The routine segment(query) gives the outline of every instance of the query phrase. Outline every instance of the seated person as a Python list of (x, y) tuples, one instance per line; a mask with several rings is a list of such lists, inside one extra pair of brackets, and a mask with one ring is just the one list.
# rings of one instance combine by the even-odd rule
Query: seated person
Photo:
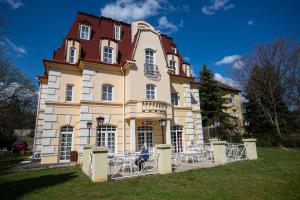
[(135, 163), (139, 168), (139, 172), (140, 170), (141, 172), (142, 168), (143, 163), (149, 159), (149, 153), (145, 148), (143, 145), (141, 148), (141, 151), (138, 157), (136, 158)]

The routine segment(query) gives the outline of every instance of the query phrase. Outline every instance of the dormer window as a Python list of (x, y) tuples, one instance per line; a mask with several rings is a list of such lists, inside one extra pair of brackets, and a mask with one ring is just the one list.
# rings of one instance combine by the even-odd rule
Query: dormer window
[(90, 38), (90, 26), (82, 24), (80, 26), (80, 38), (82, 39), (89, 40)]
[(74, 64), (75, 63), (76, 49), (77, 48), (71, 47), (69, 53), (69, 63)]
[(174, 46), (172, 49), (173, 54), (177, 54), (177, 50)]
[(112, 64), (113, 50), (112, 48), (108, 47), (104, 47), (103, 62), (107, 63)]
[(176, 61), (172, 60), (170, 60), (169, 67), (174, 70), (176, 70)]
[(119, 25), (115, 25), (115, 38), (116, 40), (120, 40), (121, 38), (121, 27)]

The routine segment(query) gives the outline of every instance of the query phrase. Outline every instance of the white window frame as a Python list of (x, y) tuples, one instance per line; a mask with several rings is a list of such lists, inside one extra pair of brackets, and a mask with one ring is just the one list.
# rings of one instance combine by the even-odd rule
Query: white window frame
[[(76, 48), (74, 47), (70, 47), (69, 52), (69, 63), (73, 64), (77, 62), (75, 62), (76, 54)], [(74, 52), (74, 55), (72, 55), (72, 52)]]
[(174, 60), (170, 60), (169, 63), (169, 67), (174, 70), (176, 71), (176, 63), (178, 63)]
[[(74, 84), (66, 84), (66, 94), (65, 101), (68, 102), (73, 102), (74, 98)], [(72, 87), (71, 94), (71, 100), (68, 100), (68, 90), (69, 92), (68, 87), (71, 86)]]
[[(146, 87), (146, 99), (149, 100), (155, 100), (156, 98), (156, 86), (153, 84), (147, 84)], [(153, 87), (153, 89), (151, 88), (149, 87)]]
[[(102, 126), (101, 127), (101, 132), (99, 125), (97, 128), (97, 137), (96, 142), (99, 146), (103, 147), (103, 146), (108, 148), (109, 149), (109, 153), (115, 153), (116, 151), (116, 144), (117, 128), (115, 126), (109, 125), (104, 125)], [(112, 140), (109, 142), (112, 142), (113, 141), (114, 144), (112, 145), (110, 144), (109, 146), (108, 142), (109, 143), (108, 139), (109, 139), (108, 135), (109, 133), (113, 134), (114, 141)], [(112, 150), (111, 146), (112, 147), (113, 146), (113, 150)], [(104, 140), (104, 141), (102, 140), (103, 138)]]
[[(155, 51), (151, 49), (145, 49), (145, 63), (154, 65), (155, 63)], [(151, 54), (152, 52), (152, 56)]]
[[(110, 84), (103, 84), (102, 87), (101, 97), (102, 101), (109, 102), (113, 102), (114, 100), (114, 86)], [(110, 93), (109, 94), (108, 87), (111, 87), (111, 100), (108, 98)], [(106, 95), (106, 100), (104, 97), (104, 92)], [(105, 88), (106, 86), (106, 90)]]
[(115, 37), (116, 40), (121, 40), (121, 26), (119, 25), (115, 25), (114, 29)]
[[(70, 154), (73, 149), (74, 139), (74, 127), (69, 125), (61, 127), (60, 131), (59, 146), (59, 162), (70, 162), (70, 158), (68, 159), (63, 159), (62, 161), (61, 156), (62, 150), (61, 152), (62, 144), (62, 134), (69, 134), (73, 135), (71, 137), (71, 145)], [(66, 131), (62, 131), (63, 128), (65, 128), (68, 130)], [(62, 152), (66, 152), (68, 150), (65, 150)], [(69, 131), (70, 128), (73, 131)], [(68, 141), (64, 142), (64, 143), (68, 143), (66, 142)], [(71, 157), (71, 155), (68, 156)], [(65, 147), (67, 147), (66, 145)]]
[[(90, 40), (91, 30), (91, 26), (84, 24), (80, 24), (80, 34), (79, 32), (80, 36), (80, 39), (89, 40)], [(83, 29), (87, 28), (86, 29), (86, 30)]]
[(170, 131), (171, 137), (172, 153), (179, 153), (183, 151), (183, 130), (181, 126), (177, 125), (173, 126), (172, 126)]
[(141, 148), (141, 146), (144, 146), (149, 152), (153, 148), (155, 144), (154, 141), (154, 134), (153, 127), (144, 125), (142, 126), (137, 127), (136, 147), (137, 150)]
[[(178, 106), (179, 104), (179, 96), (177, 92), (171, 92), (171, 102), (174, 106)], [(172, 95), (176, 94), (177, 100), (177, 104), (174, 104), (173, 99), (174, 96)]]
[[(104, 48), (103, 46), (103, 62), (105, 63), (112, 64), (113, 62), (113, 60), (114, 52), (112, 47), (105, 46)], [(110, 52), (106, 52), (107, 49), (110, 49), (111, 50), (111, 54)], [(111, 58), (109, 58), (109, 55), (111, 55)]]

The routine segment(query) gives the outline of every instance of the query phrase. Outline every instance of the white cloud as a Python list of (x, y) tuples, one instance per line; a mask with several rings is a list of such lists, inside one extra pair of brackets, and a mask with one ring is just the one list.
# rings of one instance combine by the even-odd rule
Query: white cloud
[(232, 64), (233, 69), (234, 68), (238, 68), (237, 69), (241, 68), (246, 64), (243, 61), (241, 56), (239, 55), (233, 55), (229, 56), (226, 56), (222, 59), (216, 62), (215, 65), (219, 66), (221, 65), (225, 65)]
[(230, 3), (229, 4), (229, 0), (211, 0), (209, 5), (205, 6), (202, 7), (201, 11), (206, 15), (214, 15), (217, 11), (222, 10), (228, 10), (234, 8), (234, 4)]
[(235, 61), (232, 66), (233, 68), (240, 69), (244, 67), (245, 65), (244, 61), (241, 59), (239, 59)]
[(192, 77), (196, 78), (196, 73), (194, 71), (193, 67), (191, 65), (191, 73)]
[(183, 21), (182, 19), (178, 25), (176, 25), (174, 24), (168, 20), (166, 16), (163, 16), (159, 18), (158, 23), (158, 29), (162, 30), (167, 33), (177, 32), (183, 25)]
[(140, 1), (134, 0), (117, 0), (116, 2), (105, 5), (104, 7), (100, 9), (101, 11), (101, 15), (119, 20), (125, 21), (127, 22), (131, 22), (135, 20), (140, 20), (145, 19), (149, 17), (154, 16), (158, 14), (158, 11), (162, 10), (162, 4), (166, 3), (166, 1), (164, 0), (144, 0)]
[(190, 62), (188, 61), (190, 61), (190, 58), (186, 56), (185, 58), (184, 56), (184, 61)]
[(238, 60), (241, 59), (241, 56), (237, 55), (233, 55), (229, 56), (225, 56), (222, 60), (217, 61), (219, 62), (214, 63), (219, 66), (219, 65), (228, 64), (232, 64)]
[(12, 9), (17, 9), (21, 7), (22, 5), (23, 7), (23, 4), (21, 0), (0, 0), (0, 2), (5, 2), (10, 5)]
[(253, 20), (248, 20), (248, 22), (247, 22), (249, 26), (251, 26), (255, 23), (254, 22)]
[(232, 79), (227, 77), (223, 77), (221, 74), (217, 73), (214, 74), (214, 79), (220, 82), (228, 85), (235, 88), (239, 88), (239, 86), (237, 82)]
[(5, 40), (0, 43), (4, 48), (6, 46), (13, 50), (15, 52), (16, 52), (18, 57), (22, 56), (27, 54), (27, 52), (25, 48), (21, 46), (18, 46), (11, 41), (11, 40), (6, 37), (2, 38)]

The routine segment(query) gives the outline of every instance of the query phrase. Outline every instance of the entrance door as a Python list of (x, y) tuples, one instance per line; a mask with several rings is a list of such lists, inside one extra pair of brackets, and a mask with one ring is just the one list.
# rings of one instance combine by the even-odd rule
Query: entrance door
[(97, 128), (97, 146), (106, 147), (109, 149), (109, 153), (115, 153), (115, 139), (116, 127), (111, 126), (107, 125), (103, 125), (105, 126), (101, 126), (101, 131), (99, 125)]
[(69, 126), (66, 126), (61, 128), (61, 132), (60, 149), (60, 161), (63, 162), (68, 162), (70, 159), (70, 155), (72, 144), (73, 127)]
[(137, 144), (137, 150), (139, 150), (143, 145), (147, 150), (151, 150), (153, 146), (153, 131), (152, 127), (148, 126), (141, 126), (137, 128), (138, 139)]
[(180, 126), (172, 126), (171, 129), (171, 137), (172, 149), (172, 153), (178, 153), (183, 151), (182, 144), (182, 127)]

